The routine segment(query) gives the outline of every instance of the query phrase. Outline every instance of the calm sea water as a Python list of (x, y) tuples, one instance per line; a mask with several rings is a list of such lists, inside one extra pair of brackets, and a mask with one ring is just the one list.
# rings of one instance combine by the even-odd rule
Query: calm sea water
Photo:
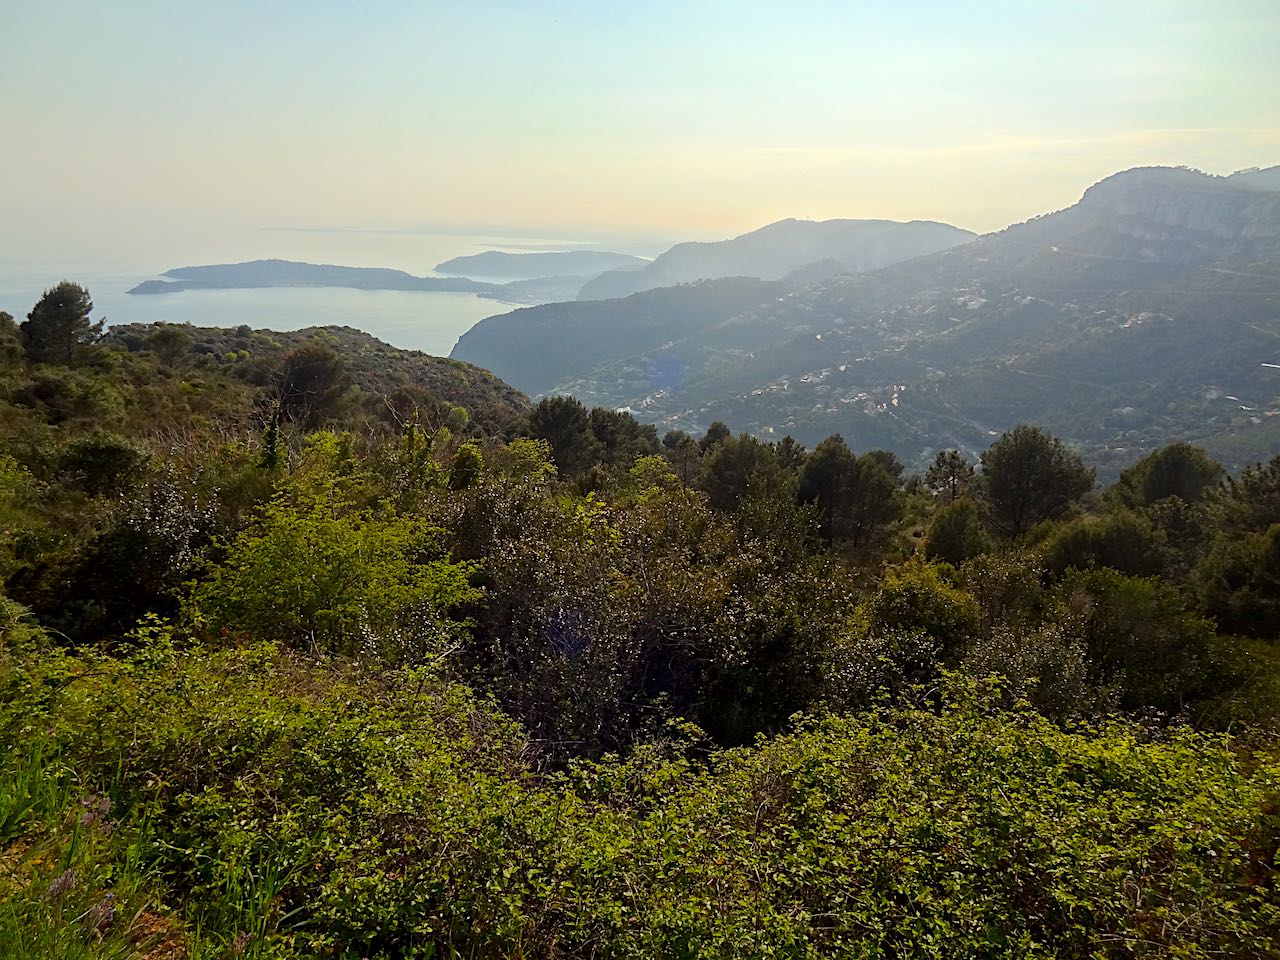
[(352, 266), (400, 268), (416, 275), (432, 275), (434, 265), (452, 257), (493, 249), (520, 252), (580, 249), (592, 243), (517, 236), (437, 234), (412, 232), (290, 229), (247, 231), (177, 243), (162, 249), (140, 249), (128, 244), (105, 242), (101, 246), (74, 252), (88, 244), (68, 242), (68, 253), (53, 256), (10, 249), (0, 250), (0, 307), (21, 321), (45, 289), (66, 278), (88, 288), (95, 302), (94, 317), (117, 323), (160, 321), (208, 326), (246, 325), (281, 330), (332, 324), (355, 326), (393, 345), (443, 356), (449, 353), (460, 336), (480, 319), (512, 310), (513, 306), (463, 293), (353, 290), (338, 288), (275, 288), (251, 290), (190, 291), (154, 296), (131, 296), (125, 292), (141, 281), (178, 266), (273, 258)]

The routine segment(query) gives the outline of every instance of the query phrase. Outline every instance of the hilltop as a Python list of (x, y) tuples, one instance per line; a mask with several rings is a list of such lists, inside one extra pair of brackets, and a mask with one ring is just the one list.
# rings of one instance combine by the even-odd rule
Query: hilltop
[[(389, 405), (406, 409), (415, 406), (442, 413), (461, 405), (480, 429), (498, 431), (525, 412), (529, 403), (524, 395), (490, 373), (467, 363), (397, 348), (355, 328), (334, 326), (306, 328), (294, 331), (256, 330), (249, 327), (221, 328), (158, 324), (123, 324), (109, 328), (103, 345), (119, 348), (142, 359), (164, 355), (171, 360), (152, 374), (162, 383), (177, 374), (187, 382), (199, 376), (198, 393), (217, 396), (219, 402), (246, 419), (272, 390), (289, 355), (314, 344), (332, 351), (355, 392), (346, 402), (376, 418), (385, 418)], [(157, 425), (154, 417), (146, 417), (142, 425)]]
[(1267, 168), (1254, 168), (1238, 171), (1228, 177), (1234, 184), (1269, 191), (1280, 191), (1280, 164)]

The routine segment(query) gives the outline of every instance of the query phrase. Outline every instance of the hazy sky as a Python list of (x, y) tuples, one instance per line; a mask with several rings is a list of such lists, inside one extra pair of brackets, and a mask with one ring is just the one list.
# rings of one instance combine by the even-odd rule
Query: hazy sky
[(1216, 172), (1280, 163), (1280, 2), (1274, 0), (1077, 0), (1073, 2), (698, 2), (355, 2), (241, 0), (0, 0), (0, 217), (3, 242), (93, 221), (134, 224), (381, 225), (436, 223), (685, 237), (731, 235), (783, 216), (935, 218), (983, 231), (1073, 202), (1088, 184), (1120, 168), (1151, 163), (1188, 164)]

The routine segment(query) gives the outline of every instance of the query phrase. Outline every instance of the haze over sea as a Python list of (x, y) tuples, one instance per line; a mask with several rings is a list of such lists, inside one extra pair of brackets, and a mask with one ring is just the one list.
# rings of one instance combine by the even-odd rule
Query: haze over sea
[(273, 258), (349, 266), (395, 268), (420, 276), (434, 275), (433, 266), (447, 259), (492, 249), (518, 253), (589, 248), (596, 245), (586, 240), (524, 236), (514, 231), (439, 232), (406, 228), (277, 228), (210, 231), (177, 240), (158, 239), (144, 248), (128, 243), (112, 244), (109, 223), (101, 235), (70, 237), (57, 253), (43, 251), (40, 244), (17, 244), (0, 252), (0, 307), (21, 322), (45, 289), (66, 278), (83, 284), (94, 298), (94, 319), (105, 317), (110, 324), (166, 322), (210, 326), (247, 325), (284, 331), (320, 325), (347, 325), (359, 328), (395, 346), (445, 356), (464, 332), (481, 319), (515, 309), (512, 305), (466, 293), (362, 290), (312, 287), (190, 291), (136, 297), (125, 292), (137, 284), (175, 267)]

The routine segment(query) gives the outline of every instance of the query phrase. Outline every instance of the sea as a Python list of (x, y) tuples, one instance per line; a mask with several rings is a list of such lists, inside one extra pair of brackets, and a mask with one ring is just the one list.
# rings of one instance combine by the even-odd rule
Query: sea
[[(513, 231), (442, 232), (408, 229), (289, 228), (236, 230), (140, 244), (112, 237), (106, 230), (100, 247), (85, 237), (69, 238), (65, 247), (46, 242), (40, 247), (59, 250), (55, 257), (10, 241), (0, 253), (0, 307), (21, 322), (44, 291), (65, 278), (88, 288), (95, 305), (92, 316), (109, 324), (166, 322), (210, 326), (248, 326), (285, 331), (312, 326), (343, 325), (359, 328), (397, 347), (447, 356), (460, 336), (482, 319), (517, 308), (513, 305), (467, 293), (424, 291), (367, 291), (339, 288), (275, 288), (232, 290), (192, 290), (160, 295), (130, 295), (125, 291), (174, 267), (270, 258), (349, 266), (398, 268), (418, 276), (436, 276), (433, 266), (450, 258), (494, 249), (515, 253), (601, 248), (595, 240), (526, 236)], [(496, 283), (508, 278), (482, 278)]]

